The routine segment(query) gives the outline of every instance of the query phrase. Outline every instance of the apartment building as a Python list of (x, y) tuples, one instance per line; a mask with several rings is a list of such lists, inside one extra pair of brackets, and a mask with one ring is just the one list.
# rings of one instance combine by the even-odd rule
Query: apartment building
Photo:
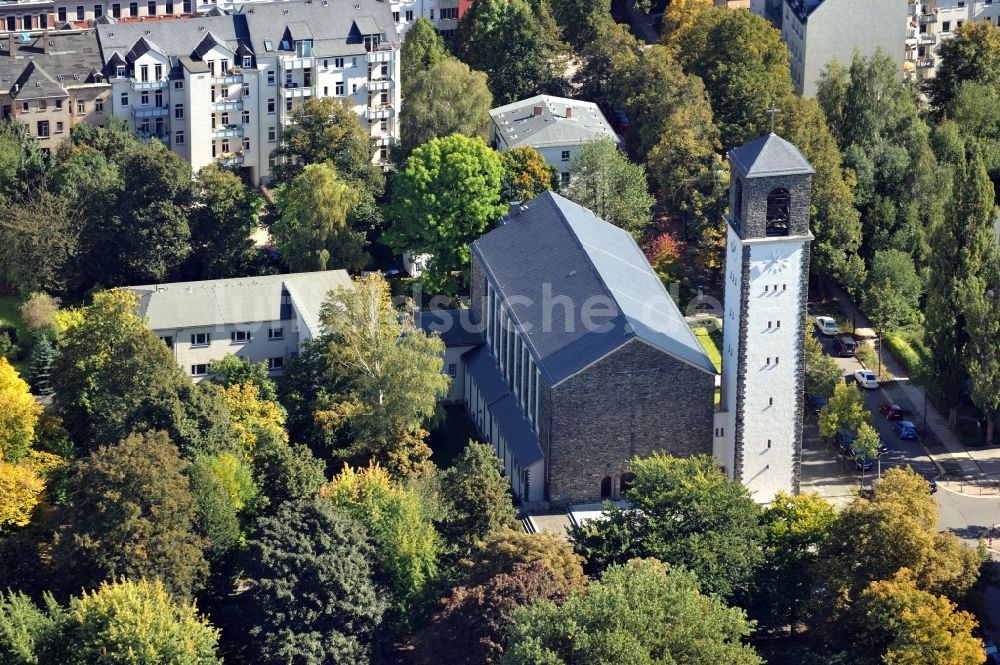
[(985, 22), (1000, 27), (1000, 0), (910, 0), (907, 20), (906, 53), (904, 65), (908, 74), (920, 80), (925, 80), (934, 76), (939, 64), (938, 52), (941, 44), (954, 36), (955, 30), (966, 23)]
[(103, 73), (103, 67), (93, 30), (67, 32), (0, 35), (0, 117), (22, 122), (46, 154), (53, 151), (77, 123), (103, 124), (109, 116), (111, 88)]
[(217, 11), (179, 21), (108, 23), (97, 26), (105, 74), (113, 88), (112, 113), (126, 120), (140, 136), (158, 139), (190, 162), (194, 171), (214, 162), (244, 170), (254, 184), (267, 183), (283, 131), (292, 121), (292, 113), (308, 98), (332, 97), (349, 101), (372, 137), (374, 162), (384, 162), (398, 137), (397, 113), (399, 106), (399, 41), (388, 3), (377, 0), (307, 0), (249, 4), (230, 15)]
[(144, 318), (148, 326), (171, 350), (180, 367), (197, 382), (209, 374), (213, 362), (231, 354), (255, 363), (266, 362), (273, 376), (282, 373), (287, 361), (300, 353), (304, 344), (321, 334), (320, 310), (329, 293), (340, 288), (353, 288), (353, 283), (344, 269), (316, 272), (126, 287), (138, 297), (138, 314)]
[[(821, 73), (833, 59), (849, 64), (855, 51), (866, 58), (881, 50), (897, 62), (902, 77), (908, 10), (908, 0), (784, 0), (778, 18), (783, 40), (790, 52), (792, 78), (797, 94), (806, 97), (814, 97)], [(775, 19), (770, 2), (755, 2), (753, 9)]]
[(211, 0), (9, 0), (0, 2), (0, 29), (9, 32), (19, 31), (77, 29), (92, 27), (95, 20), (107, 17), (126, 20), (171, 17), (191, 14), (200, 8), (207, 9)]
[(586, 141), (601, 138), (609, 138), (618, 142), (619, 138), (595, 103), (546, 95), (539, 95), (490, 110), (491, 124), (491, 145), (500, 152), (523, 146), (530, 146), (538, 150), (548, 164), (555, 168), (561, 183), (565, 185), (569, 183), (572, 158)]

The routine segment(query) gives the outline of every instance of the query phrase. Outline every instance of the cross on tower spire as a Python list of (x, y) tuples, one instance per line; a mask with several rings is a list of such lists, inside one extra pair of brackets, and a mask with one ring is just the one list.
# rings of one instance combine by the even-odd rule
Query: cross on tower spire
[(776, 115), (782, 110), (774, 106), (773, 106), (765, 111), (771, 116), (771, 132), (773, 135), (775, 127)]

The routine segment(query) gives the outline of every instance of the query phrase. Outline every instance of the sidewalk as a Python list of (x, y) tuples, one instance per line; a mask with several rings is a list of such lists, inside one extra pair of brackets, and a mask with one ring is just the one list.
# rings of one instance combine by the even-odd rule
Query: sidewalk
[[(896, 384), (915, 407), (920, 405), (922, 416), (924, 409), (927, 429), (933, 436), (930, 441), (936, 439), (938, 445), (922, 443), (925, 451), (943, 476), (949, 468), (959, 468), (964, 481), (975, 479), (997, 481), (987, 477), (980, 465), (960, 441), (948, 425), (946, 420), (931, 402), (925, 399), (923, 390), (911, 382), (903, 368), (887, 350), (883, 349), (882, 356), (882, 364), (896, 379)], [(838, 285), (830, 285), (829, 290), (846, 316), (856, 322), (855, 336), (867, 341), (877, 339), (877, 334), (866, 317), (858, 310), (845, 292)]]

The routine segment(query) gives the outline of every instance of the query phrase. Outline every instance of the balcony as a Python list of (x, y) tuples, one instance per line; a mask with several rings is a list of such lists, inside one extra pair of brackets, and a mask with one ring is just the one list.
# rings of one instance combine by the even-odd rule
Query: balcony
[(312, 87), (282, 87), (282, 97), (286, 99), (291, 98), (297, 98), (310, 97), (314, 95)]
[(243, 164), (244, 160), (242, 153), (224, 153), (217, 158), (218, 163), (222, 166), (239, 166)]
[(436, 26), (439, 31), (445, 31), (456, 30), (458, 26), (458, 19), (438, 19)]
[(934, 68), (935, 64), (935, 60), (932, 58), (925, 58), (916, 60), (916, 67), (919, 69), (930, 69)]
[(384, 79), (370, 81), (367, 88), (371, 91), (386, 91), (392, 89), (393, 85), (393, 81), (387, 78), (382, 78)]
[(154, 139), (165, 145), (169, 145), (170, 141), (170, 136), (168, 133), (160, 134), (140, 132), (137, 132), (138, 138), (145, 143), (151, 143)]
[(229, 98), (220, 98), (211, 104), (212, 111), (241, 111), (243, 108), (243, 104), (241, 99)]
[(932, 45), (936, 43), (936, 35), (925, 33), (923, 34), (918, 34), (916, 39), (917, 45)]
[(395, 140), (392, 136), (388, 136), (372, 135), (372, 142), (373, 146), (378, 147), (387, 146), (391, 146), (395, 144)]
[(366, 53), (366, 62), (370, 63), (389, 62), (393, 61), (394, 52), (390, 49), (381, 49), (379, 50), (371, 51)]
[(370, 120), (391, 118), (394, 114), (394, 107), (390, 104), (382, 104), (384, 105), (371, 106), (366, 109), (366, 118)]
[(134, 80), (130, 81), (130, 86), (132, 90), (141, 90), (164, 89), (168, 88), (169, 82), (166, 78), (161, 80), (141, 82)]
[(292, 70), (299, 70), (314, 67), (314, 60), (311, 56), (305, 58), (285, 58), (281, 60), (281, 68), (283, 71)]
[(151, 118), (166, 117), (170, 110), (166, 107), (148, 107), (132, 106), (132, 116), (135, 118)]
[(219, 139), (224, 138), (235, 138), (242, 137), (244, 132), (242, 126), (238, 125), (226, 125), (212, 130), (213, 138)]
[(933, 24), (938, 22), (938, 18), (936, 14), (932, 13), (929, 13), (920, 15), (918, 20), (920, 24)]
[(242, 84), (243, 80), (243, 76), (242, 73), (234, 73), (225, 75), (212, 77), (212, 84), (219, 85)]

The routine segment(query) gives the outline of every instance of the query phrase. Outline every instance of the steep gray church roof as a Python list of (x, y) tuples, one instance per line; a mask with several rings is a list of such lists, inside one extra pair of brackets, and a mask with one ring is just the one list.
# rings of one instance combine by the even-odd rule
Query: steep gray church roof
[(816, 173), (797, 147), (772, 132), (744, 146), (730, 150), (730, 157), (732, 161), (746, 177), (773, 177), (793, 174)]
[(551, 387), (636, 338), (708, 373), (715, 374), (714, 367), (661, 282), (630, 234), (598, 218), (593, 212), (549, 191), (527, 204), (505, 224), (472, 243), (472, 250), (484, 267), (494, 288), (502, 294), (546, 382)]

